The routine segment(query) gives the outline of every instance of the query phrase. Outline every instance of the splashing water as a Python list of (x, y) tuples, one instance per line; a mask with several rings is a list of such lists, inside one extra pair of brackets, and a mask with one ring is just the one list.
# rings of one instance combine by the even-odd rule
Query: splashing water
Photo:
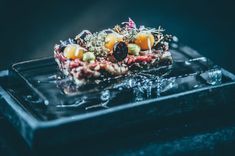
[(136, 73), (116, 78), (111, 78), (98, 82), (100, 83), (87, 84), (81, 87), (76, 86), (70, 78), (66, 77), (58, 71), (55, 72), (55, 67), (53, 67), (54, 72), (47, 72), (50, 74), (41, 74), (41, 72), (36, 72), (38, 75), (32, 77), (30, 80), (40, 94), (41, 99), (36, 98), (26, 95), (24, 99), (34, 105), (41, 103), (46, 100), (50, 102), (46, 106), (46, 108), (55, 111), (60, 114), (64, 111), (65, 115), (67, 112), (74, 113), (92, 111), (98, 109), (106, 109), (111, 107), (129, 103), (137, 102), (154, 98), (157, 98), (182, 92), (201, 88), (206, 86), (217, 85), (221, 84), (223, 81), (223, 75), (220, 68), (210, 63), (207, 58), (199, 56), (193, 58), (182, 56), (183, 54), (173, 50), (172, 53), (174, 62), (173, 65), (143, 70)]
[[(124, 78), (117, 79), (113, 81), (112, 80), (99, 84), (94, 84), (91, 90), (96, 90), (99, 94), (95, 95), (96, 100), (96, 104), (85, 107), (86, 111), (87, 110), (100, 107), (108, 108), (108, 105), (112, 103), (114, 99), (119, 100), (119, 96), (122, 92), (131, 94), (131, 101), (141, 101), (152, 98), (167, 95), (171, 93), (175, 93), (181, 90), (190, 90), (208, 85), (216, 85), (221, 84), (222, 78), (222, 74), (221, 70), (217, 67), (210, 69), (204, 69), (201, 67), (195, 67), (200, 62), (205, 62), (208, 60), (204, 57), (200, 57), (198, 58), (190, 59), (183, 62), (175, 62), (173, 66), (169, 67), (164, 67), (143, 71), (136, 74), (129, 75)], [(79, 94), (83, 93), (69, 80), (59, 79), (57, 83), (65, 95), (73, 96)], [(70, 104), (62, 105), (57, 107), (78, 107), (82, 105), (86, 105), (86, 101), (90, 98), (94, 98), (94, 95), (89, 95), (86, 100), (79, 100), (74, 103)], [(101, 86), (105, 83), (105, 87)], [(97, 90), (102, 90), (100, 92)], [(128, 96), (127, 94), (123, 96)]]

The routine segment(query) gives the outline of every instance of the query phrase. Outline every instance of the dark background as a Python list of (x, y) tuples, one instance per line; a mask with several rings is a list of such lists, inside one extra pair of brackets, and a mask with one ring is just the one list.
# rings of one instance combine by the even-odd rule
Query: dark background
[[(54, 44), (58, 42), (74, 36), (84, 29), (88, 29), (92, 31), (98, 31), (103, 29), (125, 21), (130, 17), (138, 24), (150, 26), (156, 26), (160, 25), (166, 29), (168, 33), (178, 36), (181, 42), (197, 50), (202, 54), (212, 59), (214, 62), (235, 73), (235, 65), (234, 61), (235, 53), (234, 47), (235, 10), (235, 2), (227, 0), (202, 1), (204, 0), (190, 1), (144, 0), (138, 1), (114, 0), (116, 1), (100, 0), (73, 1), (51, 0), (46, 2), (29, 0), (6, 0), (4, 1), (0, 0), (0, 58), (0, 70), (8, 68), (10, 64), (20, 61), (43, 57), (52, 56)], [(233, 125), (232, 130), (235, 130), (234, 121), (234, 114), (232, 111), (229, 116), (227, 111), (222, 112), (219, 110), (223, 119), (219, 116), (207, 115), (202, 115), (197, 119), (199, 127), (195, 126), (189, 126), (196, 117), (186, 118), (182, 118), (183, 123), (179, 126), (175, 119), (177, 132), (165, 132), (160, 136), (164, 138), (188, 135), (195, 131), (202, 131), (219, 127), (225, 127), (231, 124)], [(0, 155), (28, 155), (28, 150), (23, 141), (9, 123), (0, 117)], [(173, 147), (177, 147), (185, 144), (185, 140), (170, 144), (163, 142), (162, 145), (157, 143), (146, 147), (152, 140), (159, 140), (155, 133), (153, 135), (147, 134), (137, 137), (130, 135), (132, 138), (129, 144), (136, 142), (140, 144), (142, 150), (142, 144), (146, 152), (153, 151), (162, 150), (171, 152), (175, 150)], [(199, 145), (212, 137), (215, 133), (223, 137), (231, 137), (231, 140), (235, 140), (235, 132), (228, 135), (223, 130), (214, 131), (208, 134), (208, 138), (202, 139), (198, 146), (203, 147)], [(218, 153), (230, 152), (226, 148), (230, 147), (235, 150), (234, 146), (218, 146), (216, 150), (210, 149), (213, 153)], [(124, 147), (114, 147), (126, 153), (125, 144)], [(150, 139), (142, 140), (147, 135)], [(117, 146), (111, 142), (106, 143), (115, 146)], [(112, 154), (114, 146), (110, 150)], [(195, 145), (190, 145), (184, 147), (190, 147)], [(75, 156), (77, 151), (73, 150)], [(211, 141), (216, 143), (216, 140)]]
[(218, 64), (235, 73), (235, 65), (234, 60), (235, 54), (234, 45), (235, 11), (233, 1), (224, 0), (204, 1), (200, 0), (194, 1), (175, 1), (157, 0), (153, 1), (149, 0), (134, 1), (118, 0), (113, 1), (103, 0), (91, 1), (93, 0), (79, 1), (71, 1), (51, 0), (46, 2), (26, 0), (18, 1), (1, 1), (0, 8), (1, 16), (1, 35), (0, 39), (1, 43), (0, 52), (0, 69), (7, 68), (11, 63), (36, 58), (51, 56), (53, 55), (53, 45), (58, 42), (74, 36), (84, 29), (88, 29), (92, 31), (98, 31), (116, 24), (127, 20), (129, 16), (138, 24), (150, 26), (156, 26), (160, 25), (167, 30), (167, 32), (178, 36), (181, 42), (190, 46), (211, 59)]

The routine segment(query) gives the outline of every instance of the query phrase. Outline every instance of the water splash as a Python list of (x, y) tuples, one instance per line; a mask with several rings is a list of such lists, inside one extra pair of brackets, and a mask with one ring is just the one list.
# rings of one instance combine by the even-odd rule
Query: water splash
[(101, 94), (100, 98), (101, 102), (100, 104), (97, 104), (89, 106), (84, 109), (88, 110), (94, 108), (102, 107), (105, 108), (110, 108), (107, 106), (109, 102), (111, 97), (110, 92), (109, 90), (104, 90), (106, 91), (102, 91)]
[[(66, 98), (61, 98), (62, 102), (56, 105), (57, 108), (82, 108), (88, 110), (99, 108), (109, 108), (112, 103), (120, 100), (124, 95), (128, 102), (142, 101), (148, 99), (155, 98), (187, 90), (197, 89), (198, 88), (209, 85), (217, 85), (222, 83), (222, 72), (219, 67), (216, 67), (208, 65), (208, 59), (204, 57), (200, 57), (196, 58), (190, 59), (184, 61), (180, 60), (178, 63), (176, 60), (172, 66), (165, 66), (158, 68), (154, 68), (140, 71), (135, 74), (133, 74), (117, 78), (110, 78), (100, 82), (99, 84), (88, 85), (82, 88), (77, 87), (69, 77), (63, 77), (59, 72), (58, 74), (50, 75), (47, 77), (38, 77), (37, 80), (38, 85), (45, 86), (45, 84), (53, 86), (57, 86), (62, 92), (55, 96), (63, 96)], [(35, 102), (29, 99), (33, 104)], [(58, 95), (62, 93), (64, 95)]]
[(66, 107), (68, 108), (69, 107), (78, 107), (83, 105), (86, 104), (86, 98), (88, 97), (85, 97), (81, 98), (82, 99), (76, 101), (75, 103), (71, 104), (63, 104), (55, 106), (57, 107), (64, 107), (62, 108)]

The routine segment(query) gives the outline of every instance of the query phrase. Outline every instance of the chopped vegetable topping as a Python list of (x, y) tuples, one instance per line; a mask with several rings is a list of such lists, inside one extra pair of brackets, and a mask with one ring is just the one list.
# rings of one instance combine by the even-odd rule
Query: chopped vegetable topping
[(68, 44), (64, 50), (64, 56), (69, 59), (74, 59), (79, 58), (77, 59), (82, 59), (84, 51), (86, 50), (80, 46), (76, 44), (69, 44), (69, 46)]
[(105, 47), (111, 51), (112, 51), (115, 43), (119, 41), (122, 41), (123, 40), (121, 35), (119, 35), (115, 33), (111, 33), (107, 35), (105, 39)]
[(163, 34), (164, 31), (161, 27), (153, 28), (142, 26), (138, 27), (130, 17), (128, 22), (124, 22), (111, 29), (106, 29), (99, 32), (92, 33), (88, 30), (84, 30), (73, 39), (69, 39), (65, 41), (60, 41), (60, 44), (55, 45), (54, 52), (55, 59), (59, 66), (60, 70), (64, 72), (65, 75), (71, 75), (77, 84), (84, 83), (84, 79), (102, 77), (109, 75), (117, 76), (126, 74), (134, 69), (141, 69), (150, 66), (168, 65), (172, 63), (172, 58), (170, 52), (168, 51), (169, 47), (168, 43), (172, 37), (171, 35)]
[(87, 62), (91, 62), (95, 60), (95, 56), (94, 53), (90, 52), (87, 52), (83, 54), (83, 61)]
[(128, 44), (128, 52), (131, 56), (132, 55), (138, 56), (140, 51), (141, 50), (139, 46), (135, 44), (130, 44), (132, 43)]
[(144, 31), (143, 32), (139, 32), (136, 36), (135, 41), (136, 44), (140, 46), (142, 50), (148, 50), (148, 49), (150, 50), (154, 44), (154, 37), (150, 32)]

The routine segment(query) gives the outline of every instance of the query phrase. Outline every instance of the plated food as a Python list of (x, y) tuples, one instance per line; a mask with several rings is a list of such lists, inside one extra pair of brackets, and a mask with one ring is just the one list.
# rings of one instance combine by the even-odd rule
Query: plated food
[(92, 33), (88, 30), (84, 30), (75, 37), (75, 38), (60, 42), (60, 44), (56, 44), (54, 48), (54, 56), (60, 70), (67, 76), (71, 77), (77, 85), (81, 85), (89, 81), (101, 80), (105, 78), (125, 75), (137, 72), (144, 69), (154, 68), (160, 66), (171, 65), (173, 61), (171, 54), (169, 51), (169, 42), (173, 36), (163, 33), (164, 31), (161, 27), (153, 28), (143, 26), (137, 27), (133, 20), (129, 18), (129, 21), (121, 23), (121, 25), (117, 25), (111, 29), (106, 29), (98, 32)]

